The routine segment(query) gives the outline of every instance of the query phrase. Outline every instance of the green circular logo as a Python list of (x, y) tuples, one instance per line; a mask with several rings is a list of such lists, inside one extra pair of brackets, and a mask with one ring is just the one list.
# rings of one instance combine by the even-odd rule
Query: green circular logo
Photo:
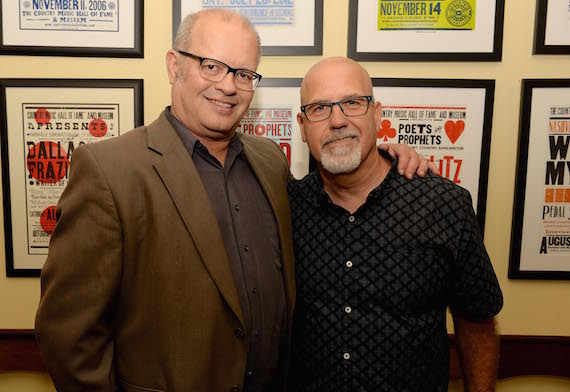
[(463, 0), (455, 0), (448, 5), (446, 12), (446, 16), (447, 20), (451, 25), (456, 26), (463, 26), (468, 23), (471, 19), (472, 15), (472, 10), (471, 6), (467, 1)]

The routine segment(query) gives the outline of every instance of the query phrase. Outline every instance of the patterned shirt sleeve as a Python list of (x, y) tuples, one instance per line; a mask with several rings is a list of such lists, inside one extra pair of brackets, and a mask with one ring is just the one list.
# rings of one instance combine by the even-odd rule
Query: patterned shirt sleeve
[(465, 216), (462, 229), (459, 234), (458, 248), (452, 269), (450, 285), (450, 308), (452, 313), (459, 315), (468, 319), (481, 320), (489, 319), (498, 314), (503, 305), (503, 296), (495, 273), (484, 245), (469, 193), (465, 191), (463, 195)]

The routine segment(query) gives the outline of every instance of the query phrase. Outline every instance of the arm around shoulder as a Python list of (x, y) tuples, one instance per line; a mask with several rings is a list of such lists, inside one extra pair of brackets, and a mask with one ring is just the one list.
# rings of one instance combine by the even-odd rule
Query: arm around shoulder
[(87, 147), (75, 149), (72, 159), (69, 183), (58, 204), (56, 212), (58, 221), (51, 238), (48, 256), (41, 275), (41, 299), (36, 318), (36, 338), (47, 367), (58, 390), (89, 390), (108, 391), (115, 390), (113, 363), (114, 350), (113, 335), (113, 321), (115, 301), (118, 293), (122, 267), (122, 228), (110, 188), (98, 163)]

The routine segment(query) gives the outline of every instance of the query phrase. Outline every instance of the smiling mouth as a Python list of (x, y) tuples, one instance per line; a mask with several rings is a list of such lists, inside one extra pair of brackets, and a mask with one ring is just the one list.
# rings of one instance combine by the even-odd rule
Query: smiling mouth
[(209, 102), (220, 107), (225, 108), (232, 108), (237, 105), (234, 104), (231, 104), (212, 99), (208, 99)]

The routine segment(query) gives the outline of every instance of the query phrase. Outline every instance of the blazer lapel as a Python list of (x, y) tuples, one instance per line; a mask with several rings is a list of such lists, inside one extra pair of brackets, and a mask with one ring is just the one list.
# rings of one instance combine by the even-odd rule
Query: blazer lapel
[(200, 177), (190, 156), (163, 112), (158, 120), (148, 127), (149, 141), (149, 147), (162, 155), (153, 165), (160, 176), (188, 230), (205, 265), (223, 297), (244, 327), (244, 320), (229, 262), (219, 227), (209, 198)]

